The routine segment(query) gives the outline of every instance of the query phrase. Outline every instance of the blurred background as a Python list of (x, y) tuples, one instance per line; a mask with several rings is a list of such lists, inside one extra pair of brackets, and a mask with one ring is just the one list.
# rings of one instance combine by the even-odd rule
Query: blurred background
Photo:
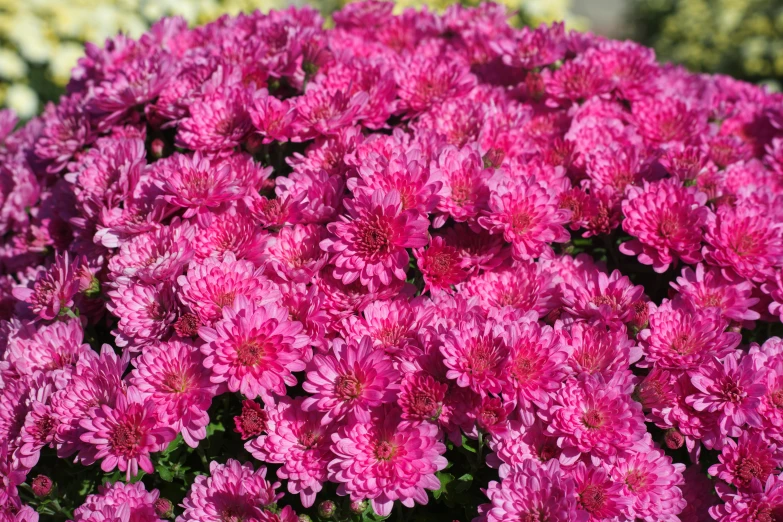
[[(563, 19), (570, 28), (591, 31), (615, 38), (632, 39), (654, 48), (660, 60), (680, 63), (695, 71), (716, 72), (753, 82), (765, 82), (777, 89), (783, 79), (783, 0), (499, 0), (517, 13), (511, 20), (518, 25), (534, 25)], [(82, 54), (85, 42), (101, 42), (120, 31), (137, 38), (154, 21), (165, 15), (181, 15), (192, 24), (200, 24), (214, 19), (225, 13), (280, 8), (290, 4), (292, 0), (0, 0), (0, 106), (13, 108), (24, 120), (40, 112), (47, 101), (56, 100), (67, 82), (70, 70)], [(437, 10), (444, 9), (455, 0), (398, 0), (398, 9), (427, 6)], [(310, 3), (327, 16), (346, 0), (294, 0), (296, 4)], [(478, 0), (462, 0), (469, 5)]]

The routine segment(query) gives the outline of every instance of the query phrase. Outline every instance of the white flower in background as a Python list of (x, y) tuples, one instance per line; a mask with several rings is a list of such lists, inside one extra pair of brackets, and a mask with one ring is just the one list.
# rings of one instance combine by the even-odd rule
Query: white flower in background
[(5, 105), (14, 110), (21, 119), (27, 119), (33, 116), (38, 112), (39, 102), (38, 97), (34, 90), (24, 84), (17, 83), (9, 86), (6, 91), (5, 100)]

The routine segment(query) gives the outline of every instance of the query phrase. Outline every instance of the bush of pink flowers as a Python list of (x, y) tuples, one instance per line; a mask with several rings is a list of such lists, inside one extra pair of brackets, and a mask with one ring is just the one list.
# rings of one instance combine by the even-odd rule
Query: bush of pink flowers
[(783, 521), (783, 515), (783, 275), (783, 96), (726, 77), (699, 75), (656, 62), (651, 49), (552, 26), (513, 29), (502, 6), (451, 7), (442, 15), (411, 10), (393, 17), (391, 2), (352, 3), (335, 14), (332, 29), (310, 8), (239, 15), (190, 30), (182, 19), (163, 19), (138, 41), (119, 36), (87, 51), (73, 72), (67, 95), (21, 128), (8, 111), (0, 117), (0, 521), (178, 522), (415, 521)]

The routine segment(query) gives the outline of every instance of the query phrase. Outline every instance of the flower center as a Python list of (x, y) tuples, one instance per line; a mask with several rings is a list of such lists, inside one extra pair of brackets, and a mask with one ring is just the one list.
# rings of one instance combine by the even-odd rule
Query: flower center
[(437, 418), (440, 414), (440, 406), (439, 404), (432, 395), (422, 390), (415, 390), (412, 395), (410, 408), (412, 413), (417, 417), (433, 419)]
[(605, 418), (602, 412), (594, 408), (591, 408), (586, 411), (582, 417), (582, 421), (583, 425), (590, 429), (597, 429), (602, 427), (605, 423)]
[(591, 301), (594, 304), (598, 306), (607, 305), (614, 309), (616, 308), (616, 300), (612, 296), (604, 295), (597, 295), (592, 298)]
[(476, 340), (469, 357), (469, 367), (472, 373), (479, 374), (486, 372), (495, 365), (497, 357), (495, 347), (491, 340), (486, 338), (480, 338)]
[(674, 216), (670, 215), (665, 215), (659, 223), (658, 228), (658, 232), (660, 237), (665, 239), (671, 237), (678, 231), (679, 225), (677, 221)]
[(335, 393), (340, 400), (349, 401), (358, 398), (362, 392), (362, 384), (356, 376), (352, 374), (345, 374), (337, 377), (335, 381)]
[(169, 393), (183, 393), (189, 389), (189, 379), (186, 373), (182, 371), (178, 372), (173, 371), (165, 374), (162, 380), (162, 388)]
[(729, 402), (736, 403), (740, 403), (744, 398), (746, 394), (742, 388), (735, 381), (730, 381), (723, 384), (723, 394)]
[(523, 234), (529, 231), (533, 220), (529, 213), (525, 212), (519, 212), (514, 214), (511, 219), (511, 228), (515, 234)]
[(674, 339), (671, 346), (672, 350), (677, 353), (681, 355), (689, 355), (695, 352), (697, 349), (696, 345), (692, 338), (686, 333), (679, 333)]
[(298, 438), (299, 443), (306, 449), (311, 449), (318, 442), (320, 438), (320, 434), (313, 431), (307, 430)]
[(48, 414), (36, 420), (35, 426), (36, 428), (36, 439), (41, 442), (46, 442), (50, 435), (55, 425), (55, 423), (51, 416)]
[(236, 348), (237, 358), (240, 365), (249, 367), (256, 366), (263, 362), (266, 355), (265, 346), (258, 344), (255, 340), (243, 342)]
[(357, 233), (357, 248), (358, 252), (366, 257), (388, 254), (392, 249), (392, 229), (386, 221), (377, 218), (362, 223), (359, 225)]
[(132, 455), (137, 449), (139, 443), (143, 435), (139, 426), (128, 422), (124, 422), (116, 426), (110, 436), (110, 442), (113, 449), (117, 452), (127, 456)]
[(217, 306), (221, 308), (232, 305), (235, 298), (235, 294), (234, 290), (229, 292), (225, 292), (221, 293), (215, 297), (214, 302)]
[(602, 509), (606, 502), (606, 494), (603, 488), (596, 484), (588, 484), (579, 495), (581, 506), (582, 504), (583, 509), (589, 513), (596, 513)]
[(527, 512), (520, 515), (520, 522), (548, 522), (549, 519), (544, 509), (538, 508), (536, 507)]
[(777, 408), (783, 408), (783, 389), (778, 389), (770, 394), (770, 399), (773, 405)]
[(472, 194), (472, 185), (469, 179), (464, 178), (456, 181), (451, 190), (451, 198), (453, 202), (459, 206), (462, 206), (469, 201), (470, 197)]
[(397, 448), (389, 442), (384, 440), (376, 442), (374, 449), (374, 454), (376, 459), (380, 461), (389, 461), (395, 456), (397, 452)]
[(733, 249), (738, 256), (745, 256), (754, 253), (757, 249), (757, 242), (755, 237), (749, 234), (742, 234), (736, 237), (735, 243)]
[(740, 461), (736, 469), (735, 473), (737, 484), (741, 486), (749, 484), (753, 478), (758, 478), (763, 483), (767, 479), (768, 472), (765, 472), (764, 468), (757, 458), (751, 457), (746, 457)]
[(644, 475), (641, 471), (637, 470), (632, 470), (626, 475), (625, 482), (627, 486), (631, 491), (635, 492), (639, 492), (645, 487), (646, 483), (646, 479)]

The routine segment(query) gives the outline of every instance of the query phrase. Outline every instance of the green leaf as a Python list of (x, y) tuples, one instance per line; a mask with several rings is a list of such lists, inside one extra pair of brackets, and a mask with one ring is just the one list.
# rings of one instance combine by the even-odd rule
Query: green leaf
[(469, 445), (468, 442), (472, 441), (463, 434), (462, 437), (462, 448), (472, 453), (476, 453), (477, 450)]
[(435, 499), (439, 499), (446, 490), (448, 486), (455, 478), (452, 474), (439, 472), (436, 475), (440, 482), (440, 488), (432, 493)]
[(177, 436), (168, 446), (162, 453), (162, 456), (167, 457), (175, 450), (180, 446), (183, 441), (183, 438), (180, 432)]
[(159, 466), (156, 470), (159, 477), (163, 480), (167, 482), (172, 482), (174, 478), (173, 474), (169, 468), (165, 466)]

